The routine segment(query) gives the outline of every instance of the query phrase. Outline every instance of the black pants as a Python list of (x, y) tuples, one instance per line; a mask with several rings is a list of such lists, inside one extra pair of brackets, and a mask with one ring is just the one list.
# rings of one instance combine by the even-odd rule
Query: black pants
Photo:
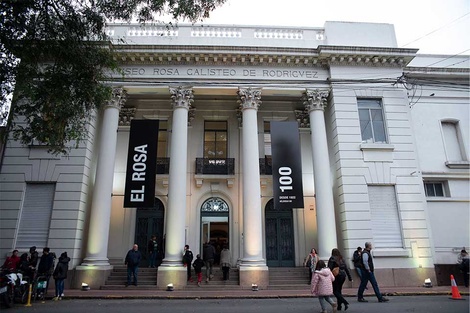
[(333, 293), (337, 300), (337, 304), (339, 308), (343, 304), (349, 304), (343, 296), (342, 293), (342, 287), (345, 281), (346, 277), (346, 275), (340, 271), (340, 273), (336, 276), (334, 281), (333, 284)]
[(191, 264), (189, 263), (190, 264), (186, 264), (187, 270), (187, 280), (190, 281), (191, 279)]
[(224, 281), (229, 279), (229, 273), (230, 267), (223, 266), (222, 268), (223, 274), (223, 279)]

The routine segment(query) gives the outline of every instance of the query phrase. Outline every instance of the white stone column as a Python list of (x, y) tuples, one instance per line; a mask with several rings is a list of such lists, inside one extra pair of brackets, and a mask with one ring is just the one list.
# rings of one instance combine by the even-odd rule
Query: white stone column
[(126, 92), (121, 88), (114, 88), (112, 98), (104, 108), (98, 151), (98, 158), (96, 170), (96, 176), (91, 207), (90, 221), (87, 245), (86, 256), (82, 264), (84, 266), (110, 266), (107, 255), (109, 235), (111, 208), (111, 198), (113, 183), (117, 138), (117, 133), (119, 121), (119, 113), (121, 106), (126, 102)]
[(324, 113), (324, 108), (326, 105), (329, 92), (322, 90), (306, 90), (303, 100), (306, 108), (309, 113), (311, 133), (313, 160), (314, 182), (317, 217), (318, 241), (318, 251), (321, 258), (326, 260), (331, 254), (331, 250), (337, 247), (337, 240), (334, 203), (332, 187), (332, 181), (330, 175), (330, 167)]
[(263, 257), (263, 249), (262, 220), (261, 197), (259, 162), (259, 153), (257, 111), (260, 104), (261, 90), (249, 88), (239, 88), (238, 93), (243, 122), (242, 131), (242, 164), (243, 206), (243, 256), (241, 260), (240, 271), (240, 285), (244, 287), (249, 286), (254, 283), (261, 287), (268, 285), (268, 274), (265, 260)]
[(121, 88), (114, 88), (112, 98), (104, 108), (102, 121), (98, 144), (98, 157), (92, 202), (90, 210), (90, 222), (87, 241), (86, 252), (86, 256), (81, 265), (77, 265), (72, 288), (81, 288), (81, 283), (87, 283), (92, 289), (99, 289), (105, 282), (113, 267), (109, 264), (109, 260), (107, 257), (112, 199), (111, 199), (113, 183), (117, 138), (117, 133), (119, 122), (119, 115), (120, 109), (126, 100), (126, 92)]
[(183, 267), (182, 260), (182, 253), (185, 243), (186, 200), (187, 192), (187, 156), (188, 134), (188, 112), (193, 101), (193, 93), (191, 88), (170, 88), (173, 110), (170, 157), (168, 193), (168, 204), (166, 212), (166, 227), (165, 258), (159, 268), (157, 280), (159, 287), (165, 287), (168, 283), (172, 283), (176, 287), (183, 284), (185, 280), (186, 271)]

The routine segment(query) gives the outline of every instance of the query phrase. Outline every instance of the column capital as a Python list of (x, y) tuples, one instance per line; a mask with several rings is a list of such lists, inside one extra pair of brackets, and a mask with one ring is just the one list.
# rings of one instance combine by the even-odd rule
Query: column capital
[(125, 103), (127, 99), (127, 92), (124, 88), (120, 87), (117, 87), (112, 89), (112, 94), (111, 98), (105, 106), (105, 108), (107, 108), (112, 107), (117, 109), (120, 110), (121, 108)]
[(172, 105), (173, 109), (180, 107), (181, 107), (185, 108), (189, 110), (191, 108), (191, 104), (194, 100), (193, 99), (194, 97), (192, 87), (185, 87), (179, 86), (177, 87), (171, 87), (169, 88), (171, 96)]
[(137, 110), (135, 107), (122, 107), (119, 113), (119, 126), (130, 126), (131, 121), (134, 117)]
[(307, 111), (310, 112), (314, 110), (322, 110), (326, 107), (328, 95), (329, 95), (329, 90), (310, 89), (306, 89), (302, 98), (303, 104), (304, 104)]
[(238, 98), (239, 98), (238, 102), (240, 103), (240, 109), (242, 110), (251, 108), (257, 110), (259, 107), (261, 103), (261, 89), (259, 88), (253, 88), (250, 87), (246, 88), (239, 88), (237, 92)]

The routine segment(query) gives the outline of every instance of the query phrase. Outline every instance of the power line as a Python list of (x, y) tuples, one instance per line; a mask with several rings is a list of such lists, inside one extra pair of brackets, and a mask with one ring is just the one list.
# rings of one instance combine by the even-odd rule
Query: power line
[[(470, 49), (468, 49), (452, 56), (445, 58), (439, 61), (433, 63), (426, 66), (427, 67), (431, 66), (444, 61), (452, 58), (459, 55), (464, 53), (468, 51), (470, 51)], [(453, 65), (460, 63), (463, 63), (461, 62), (459, 62), (454, 64)], [(466, 61), (465, 59), (464, 61)]]
[(448, 26), (456, 22), (461, 19), (470, 14), (470, 12), (469, 12), (465, 14), (447, 24), (436, 29), (414, 40), (402, 46), (403, 47), (405, 47), (410, 44), (420, 40)]

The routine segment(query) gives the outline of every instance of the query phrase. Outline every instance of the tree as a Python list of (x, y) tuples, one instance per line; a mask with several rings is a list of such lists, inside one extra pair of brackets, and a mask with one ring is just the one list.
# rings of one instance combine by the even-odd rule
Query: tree
[(14, 96), (11, 104), (8, 127), (14, 138), (27, 145), (36, 142), (49, 146), (49, 152), (56, 154), (67, 154), (72, 147), (87, 139), (87, 125), (91, 121), (94, 111), (100, 109), (111, 96), (111, 89), (106, 83), (110, 70), (118, 72), (118, 65), (113, 59), (113, 48), (105, 32), (107, 22), (120, 21), (137, 21), (141, 23), (156, 22), (159, 15), (170, 15), (175, 21), (184, 20), (196, 22), (208, 17), (210, 12), (227, 0), (1, 0), (0, 9), (0, 102), (1, 108), (0, 113), (4, 112), (14, 88)]

